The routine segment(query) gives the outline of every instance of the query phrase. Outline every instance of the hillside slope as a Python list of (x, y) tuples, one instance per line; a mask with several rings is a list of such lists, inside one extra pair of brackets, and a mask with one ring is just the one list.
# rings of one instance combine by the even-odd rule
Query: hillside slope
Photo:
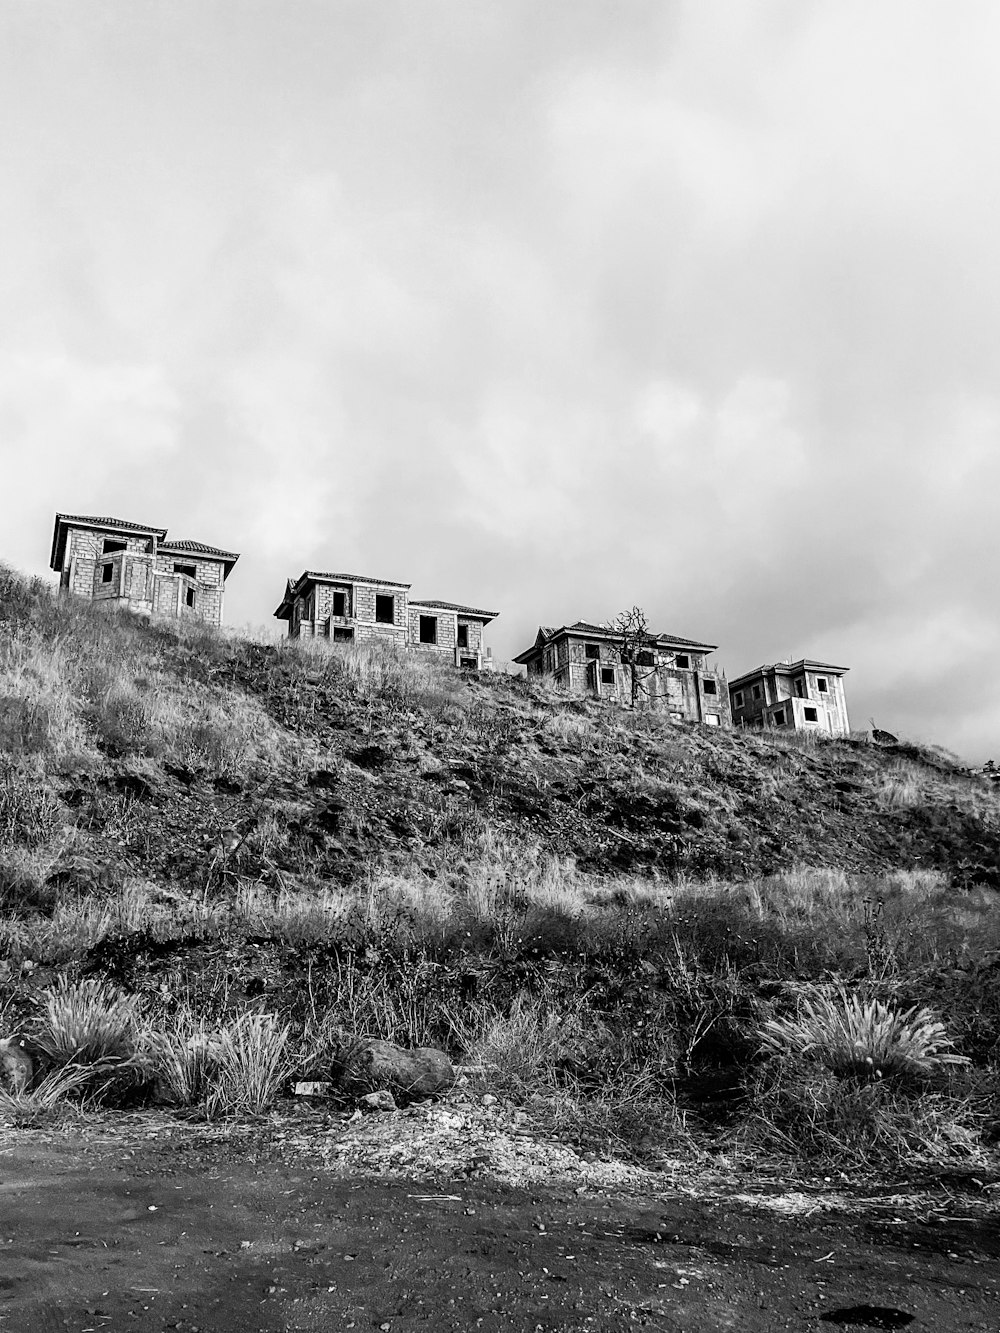
[(935, 868), (962, 884), (1000, 885), (1000, 800), (992, 788), (943, 754), (906, 745), (882, 749), (866, 742), (720, 732), (574, 698), (516, 677), (460, 675), (452, 669), (371, 650), (264, 645), (187, 626), (158, 624), (51, 597), (46, 587), (0, 571), (0, 888), (9, 902), (25, 894), (39, 905), (58, 888), (101, 890), (133, 876), (184, 892), (206, 894), (236, 883), (353, 882), (377, 864), (418, 866), (433, 875), (458, 872), (467, 849), (486, 834), (573, 860), (592, 874), (738, 879), (807, 864), (875, 874), (891, 868)]

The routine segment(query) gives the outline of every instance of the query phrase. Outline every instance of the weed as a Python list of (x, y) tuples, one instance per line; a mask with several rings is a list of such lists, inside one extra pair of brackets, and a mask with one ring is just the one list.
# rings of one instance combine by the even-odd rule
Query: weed
[(111, 984), (93, 979), (71, 982), (64, 976), (43, 993), (43, 1016), (35, 1039), (57, 1065), (98, 1066), (129, 1060), (135, 1052), (136, 1002)]
[(155, 1082), (158, 1094), (173, 1103), (182, 1106), (190, 1106), (205, 1100), (219, 1068), (223, 1043), (205, 1016), (195, 1014), (189, 1006), (183, 1006), (171, 1019), (166, 1030), (148, 1026), (141, 1032), (137, 1044), (142, 1062)]
[(92, 1082), (93, 1071), (89, 1068), (70, 1065), (52, 1070), (30, 1090), (10, 1091), (0, 1088), (0, 1122), (16, 1128), (38, 1128), (64, 1118), (69, 1110), (68, 1102), (71, 1095), (79, 1092)]
[(865, 1082), (883, 1079), (910, 1082), (941, 1072), (945, 1067), (969, 1063), (967, 1058), (954, 1052), (954, 1041), (929, 1009), (914, 1007), (901, 1013), (878, 999), (849, 993), (839, 984), (831, 995), (811, 986), (801, 998), (796, 1016), (766, 1020), (760, 1032), (763, 1049), (773, 1055), (805, 1059), (822, 1065), (838, 1078)]
[(238, 1115), (259, 1115), (272, 1104), (290, 1070), (290, 1061), (286, 1050), (290, 1033), (289, 1025), (282, 1026), (273, 1015), (247, 1012), (226, 1024), (217, 1034), (215, 1044), (217, 1063), (206, 1094), (206, 1114), (212, 1119)]

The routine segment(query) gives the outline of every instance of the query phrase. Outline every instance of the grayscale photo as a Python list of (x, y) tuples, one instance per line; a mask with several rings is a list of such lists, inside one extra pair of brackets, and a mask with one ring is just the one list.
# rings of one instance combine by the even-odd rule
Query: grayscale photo
[(0, 0), (0, 1333), (822, 1333), (822, 1329), (1000, 1333), (1000, 692), (1000, 6), (982, 0), (73, 0)]

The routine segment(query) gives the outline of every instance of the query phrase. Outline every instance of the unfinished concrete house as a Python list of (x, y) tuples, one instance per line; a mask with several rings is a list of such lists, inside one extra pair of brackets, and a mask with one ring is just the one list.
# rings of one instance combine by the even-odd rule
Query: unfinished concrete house
[(167, 541), (167, 530), (115, 518), (56, 514), (50, 565), (60, 576), (60, 589), (98, 602), (162, 616), (195, 618), (217, 626), (222, 623), (225, 583), (239, 555), (191, 540)]
[[(716, 646), (671, 635), (650, 633), (645, 648), (638, 653), (637, 664), (641, 698), (653, 707), (666, 712), (676, 721), (691, 721), (716, 726), (730, 726), (729, 695), (725, 675), (707, 666), (706, 659)], [(631, 667), (622, 661), (620, 637), (608, 628), (580, 621), (557, 628), (540, 626), (534, 644), (512, 660), (525, 666), (529, 676), (546, 676), (566, 688), (621, 703), (631, 702)]]
[(742, 675), (729, 684), (733, 724), (751, 727), (771, 727), (805, 731), (817, 731), (832, 735), (847, 735), (850, 729), (843, 681), (847, 668), (807, 659), (764, 665)]
[(484, 649), (483, 631), (498, 613), (435, 599), (412, 599), (409, 594), (410, 584), (356, 574), (305, 571), (297, 580), (288, 580), (282, 600), (274, 614), (277, 618), (287, 621), (289, 638), (311, 637), (328, 639), (333, 642), (359, 642), (379, 640), (446, 659), (460, 667), (479, 670), (491, 665), (491, 649)]

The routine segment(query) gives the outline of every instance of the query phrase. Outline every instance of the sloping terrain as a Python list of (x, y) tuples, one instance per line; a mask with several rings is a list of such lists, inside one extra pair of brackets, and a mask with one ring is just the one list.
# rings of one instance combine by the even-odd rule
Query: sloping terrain
[[(302, 1079), (328, 1078), (353, 1034), (444, 1048), (514, 1104), (533, 1102), (536, 1121), (589, 1147), (611, 1144), (648, 1162), (719, 1134), (776, 1150), (899, 1160), (918, 1147), (934, 1156), (987, 1152), (1000, 1135), (1000, 1046), (1000, 793), (945, 754), (917, 746), (722, 732), (578, 699), (522, 678), (469, 673), (371, 647), (265, 644), (204, 629), (103, 612), (0, 569), (0, 1032), (41, 1033), (74, 1003), (100, 1028), (127, 1006), (126, 1056), (146, 1077), (128, 1095), (151, 1097), (164, 1049), (192, 1067), (203, 1044), (252, 1020), (257, 1041), (282, 1047), (263, 1105)], [(872, 1043), (898, 1031), (897, 1077), (886, 1078), (893, 1042), (856, 1088), (856, 1055), (842, 1056), (836, 1006), (855, 997)], [(798, 1056), (764, 1056), (765, 1024), (799, 1013), (804, 996), (827, 1005), (827, 1029)], [(182, 1105), (207, 1106), (204, 1079), (173, 1093)], [(920, 1006), (949, 1018), (941, 1033)]]
[[(878, 747), (862, 738), (820, 742), (776, 734), (763, 736), (682, 725), (565, 695), (503, 675), (471, 677), (449, 669), (371, 652), (273, 646), (119, 616), (50, 599), (46, 591), (9, 576), (0, 591), (0, 840), (35, 851), (35, 872), (20, 857), (23, 890), (42, 895), (52, 887), (106, 888), (132, 874), (185, 892), (209, 892), (239, 878), (275, 884), (301, 878), (346, 884), (366, 874), (372, 862), (415, 865), (443, 874), (455, 868), (471, 833), (484, 826), (601, 875), (751, 878), (802, 864), (873, 873), (901, 867), (942, 869), (957, 883), (1000, 885), (1000, 805), (992, 788), (943, 754), (912, 746)], [(9, 866), (4, 891), (18, 891)]]

